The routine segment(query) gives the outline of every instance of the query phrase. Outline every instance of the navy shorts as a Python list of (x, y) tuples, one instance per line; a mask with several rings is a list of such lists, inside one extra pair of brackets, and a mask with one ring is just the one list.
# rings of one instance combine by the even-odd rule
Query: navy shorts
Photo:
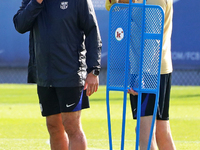
[[(170, 99), (171, 81), (171, 73), (169, 74), (162, 74), (160, 80), (160, 87), (159, 100), (157, 112), (157, 120), (169, 120), (169, 107)], [(153, 115), (155, 100), (155, 94), (153, 94), (143, 93), (142, 96), (141, 112), (141, 116), (148, 116)], [(130, 95), (130, 100), (133, 116), (134, 119), (136, 119), (137, 115), (137, 102), (138, 96), (133, 96), (131, 93)]]
[(64, 112), (71, 112), (78, 111), (82, 109), (89, 108), (89, 99), (87, 95), (86, 97), (86, 91), (82, 89), (84, 88), (82, 87), (44, 87), (38, 86), (37, 89), (42, 116), (48, 116), (61, 113)]

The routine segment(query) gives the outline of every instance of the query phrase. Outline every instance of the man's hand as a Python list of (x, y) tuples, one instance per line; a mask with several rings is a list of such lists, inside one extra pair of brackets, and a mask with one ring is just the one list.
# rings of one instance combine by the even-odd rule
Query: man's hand
[(43, 1), (44, 0), (37, 0), (37, 1), (40, 5)]
[(138, 95), (138, 93), (131, 88), (132, 89), (128, 89), (128, 93), (133, 95), (134, 96)]
[(86, 79), (85, 82), (84, 90), (86, 90), (86, 95), (89, 96), (91, 95), (98, 90), (99, 82), (99, 77), (92, 74), (92, 72), (88, 74)]

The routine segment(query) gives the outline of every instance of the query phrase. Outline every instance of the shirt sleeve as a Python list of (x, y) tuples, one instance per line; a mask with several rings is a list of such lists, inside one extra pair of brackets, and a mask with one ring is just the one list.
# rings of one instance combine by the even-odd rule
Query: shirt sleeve
[(43, 3), (41, 4), (40, 4), (35, 0), (23, 0), (22, 3), (21, 7), (20, 8), (15, 15), (14, 14), (13, 20), (16, 30), (20, 33), (24, 33), (30, 30), (31, 29), (36, 18), (41, 11), (43, 7)]
[(105, 5), (106, 10), (109, 11), (112, 5), (116, 3), (118, 1), (116, 0), (106, 0)]
[(100, 69), (101, 67), (101, 53), (102, 43), (101, 39), (98, 25), (95, 12), (91, 0), (79, 0), (78, 8), (79, 14), (79, 20), (80, 26), (84, 33), (86, 38), (85, 40), (86, 50), (87, 51), (86, 55), (87, 71), (88, 73), (92, 71), (94, 69)]

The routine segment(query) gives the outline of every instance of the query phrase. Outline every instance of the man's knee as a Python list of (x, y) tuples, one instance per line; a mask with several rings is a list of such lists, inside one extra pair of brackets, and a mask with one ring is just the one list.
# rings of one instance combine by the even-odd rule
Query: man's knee
[(77, 126), (73, 126), (72, 124), (69, 124), (65, 122), (63, 122), (64, 127), (66, 132), (69, 137), (76, 135), (80, 130), (81, 129)]
[(72, 113), (68, 113), (62, 114), (62, 122), (66, 132), (68, 135), (68, 136), (72, 136), (78, 134), (81, 130), (80, 116), (78, 112), (74, 112)]
[(55, 115), (51, 116), (48, 116), (46, 119), (46, 125), (50, 135), (57, 134), (59, 134), (64, 131), (64, 128), (62, 124), (61, 116), (59, 115)]

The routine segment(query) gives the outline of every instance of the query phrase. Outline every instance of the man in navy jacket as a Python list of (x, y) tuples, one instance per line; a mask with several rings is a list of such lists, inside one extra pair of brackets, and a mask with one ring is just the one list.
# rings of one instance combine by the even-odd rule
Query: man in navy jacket
[(89, 107), (88, 97), (98, 90), (99, 79), (101, 51), (102, 44), (98, 26), (93, 6), (91, 0), (23, 0), (20, 8), (13, 19), (16, 30), (20, 33), (24, 33), (30, 30), (29, 49), (29, 55), (30, 53), (28, 83), (37, 83), (37, 89), (42, 115), (46, 117), (47, 126), (50, 137), (51, 149), (57, 150), (62, 149), (85, 150), (87, 146), (85, 136), (81, 126), (80, 116), (81, 114), (81, 110)]

